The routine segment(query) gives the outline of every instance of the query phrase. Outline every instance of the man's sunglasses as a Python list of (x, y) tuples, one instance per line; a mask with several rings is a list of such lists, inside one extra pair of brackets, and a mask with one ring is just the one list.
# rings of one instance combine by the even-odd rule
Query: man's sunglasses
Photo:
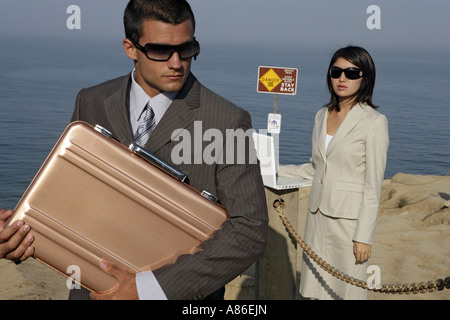
[(334, 66), (332, 66), (329, 71), (331, 78), (336, 79), (341, 78), (339, 77), (343, 74), (341, 73), (344, 72), (346, 78), (351, 80), (355, 80), (360, 78), (363, 76), (363, 72), (360, 69), (352, 67), (350, 68), (342, 69), (338, 67)]
[(173, 53), (177, 52), (181, 59), (188, 59), (194, 57), (194, 60), (199, 55), (200, 51), (200, 46), (198, 41), (194, 37), (193, 41), (190, 41), (179, 45), (175, 45), (159, 44), (148, 43), (142, 46), (137, 43), (132, 41), (136, 48), (144, 53), (148, 59), (155, 61), (168, 61), (172, 57)]

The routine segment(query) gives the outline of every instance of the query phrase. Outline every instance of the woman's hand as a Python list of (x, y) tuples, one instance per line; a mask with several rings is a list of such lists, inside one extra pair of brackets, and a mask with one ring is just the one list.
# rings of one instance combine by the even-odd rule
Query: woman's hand
[(355, 256), (355, 263), (362, 263), (369, 259), (371, 256), (371, 245), (359, 242), (354, 241), (353, 251)]

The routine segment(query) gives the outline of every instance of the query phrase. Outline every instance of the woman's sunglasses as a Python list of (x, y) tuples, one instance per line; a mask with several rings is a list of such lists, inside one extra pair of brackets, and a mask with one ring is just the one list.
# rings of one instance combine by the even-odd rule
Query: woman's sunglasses
[(132, 41), (136, 48), (143, 52), (149, 60), (158, 61), (168, 61), (172, 57), (173, 53), (177, 52), (181, 59), (188, 59), (194, 57), (194, 60), (199, 55), (200, 51), (200, 46), (198, 41), (194, 37), (193, 41), (191, 41), (178, 45), (174, 45), (158, 44), (148, 43), (142, 46), (137, 43)]
[(351, 80), (355, 80), (360, 78), (363, 76), (363, 72), (359, 69), (353, 67), (344, 69), (334, 66), (333, 65), (330, 69), (329, 73), (332, 79), (339, 79), (342, 74), (343, 71), (344, 73), (346, 78)]

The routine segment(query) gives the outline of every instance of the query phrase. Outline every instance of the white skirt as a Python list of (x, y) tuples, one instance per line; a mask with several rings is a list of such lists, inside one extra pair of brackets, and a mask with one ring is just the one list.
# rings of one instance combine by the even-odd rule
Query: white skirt
[[(328, 217), (320, 212), (312, 213), (308, 210), (304, 239), (308, 246), (330, 265), (350, 276), (363, 281), (367, 281), (367, 262), (356, 264), (353, 252), (353, 244), (352, 239), (356, 226), (357, 220), (343, 219)], [(343, 299), (348, 300), (363, 300), (367, 299), (367, 290), (347, 283), (333, 276), (315, 263), (310, 257), (303, 253), (300, 283), (300, 292), (303, 297), (324, 300), (339, 300)]]

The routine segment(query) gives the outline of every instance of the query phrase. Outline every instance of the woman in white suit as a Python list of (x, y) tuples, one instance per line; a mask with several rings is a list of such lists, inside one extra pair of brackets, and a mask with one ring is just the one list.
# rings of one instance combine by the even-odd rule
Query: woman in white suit
[[(372, 100), (376, 72), (372, 58), (366, 50), (359, 47), (351, 46), (338, 50), (332, 58), (328, 69), (327, 82), (331, 97), (330, 102), (317, 112), (312, 138), (312, 156), (310, 162), (299, 166), (293, 165), (279, 166), (279, 176), (289, 176), (313, 179), (309, 200), (304, 240), (317, 254), (334, 267), (351, 276), (363, 280), (367, 279), (367, 261), (370, 257), (373, 238), (378, 214), (380, 198), (389, 142), (387, 118), (375, 110)], [(367, 290), (350, 285), (330, 275), (316, 264), (304, 253), (301, 274), (300, 293), (305, 297), (320, 299), (367, 299)]]

